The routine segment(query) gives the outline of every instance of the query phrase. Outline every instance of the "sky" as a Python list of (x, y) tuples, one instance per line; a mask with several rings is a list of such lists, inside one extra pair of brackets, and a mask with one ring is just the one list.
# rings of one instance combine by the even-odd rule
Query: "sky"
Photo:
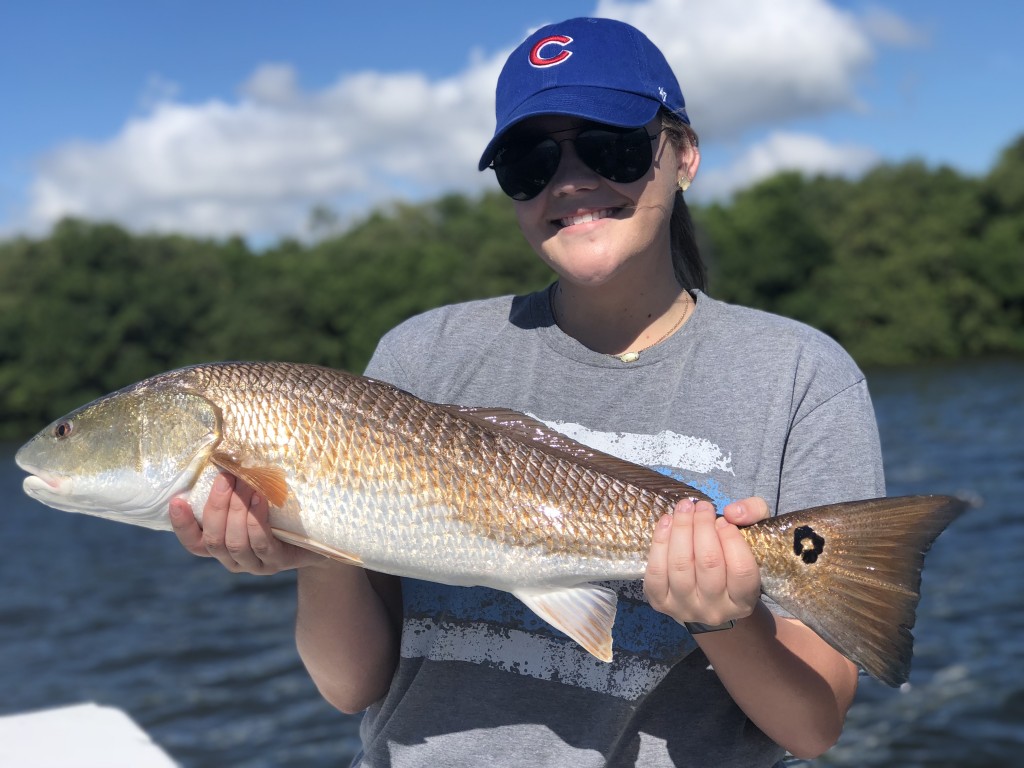
[(0, 236), (43, 235), (64, 215), (116, 222), (130, 229), (223, 237), (239, 234), (256, 243), (311, 235), (311, 212), (318, 207), (332, 211), (342, 225), (395, 201), (423, 202), (450, 192), (473, 194), (496, 187), (491, 171), (477, 172), (477, 159), (493, 132), (494, 83), (507, 55), (533, 28), (573, 16), (606, 16), (635, 24), (662, 49), (679, 79), (702, 150), (701, 169), (688, 195), (700, 203), (721, 199), (783, 169), (857, 177), (878, 163), (917, 160), (980, 177), (1024, 130), (1024, 4), (1013, 0), (830, 0), (545, 0), (426, 2), (315, 0), (0, 0)]

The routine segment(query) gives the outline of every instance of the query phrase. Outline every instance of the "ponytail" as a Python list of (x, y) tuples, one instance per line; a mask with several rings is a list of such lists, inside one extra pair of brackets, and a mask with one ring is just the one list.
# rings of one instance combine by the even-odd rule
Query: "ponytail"
[[(707, 279), (706, 268), (697, 243), (695, 228), (689, 209), (685, 201), (683, 191), (678, 191), (675, 196), (670, 222), (670, 243), (672, 260), (676, 278), (682, 287), (687, 290), (696, 289), (707, 292)], [(690, 146), (696, 151), (698, 147), (698, 137), (689, 125), (670, 112), (662, 112), (662, 123), (671, 140), (680, 148)]]

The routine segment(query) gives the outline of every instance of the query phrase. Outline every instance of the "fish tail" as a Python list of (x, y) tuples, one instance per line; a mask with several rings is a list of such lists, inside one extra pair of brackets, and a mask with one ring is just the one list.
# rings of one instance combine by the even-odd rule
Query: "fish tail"
[(895, 688), (908, 679), (913, 646), (913, 629), (925, 554), (941, 531), (967, 506), (963, 500), (946, 496), (907, 496), (835, 504), (782, 515), (742, 530), (763, 529), (747, 535), (756, 553), (759, 545), (770, 551), (761, 559), (762, 589), (770, 597), (873, 677)]

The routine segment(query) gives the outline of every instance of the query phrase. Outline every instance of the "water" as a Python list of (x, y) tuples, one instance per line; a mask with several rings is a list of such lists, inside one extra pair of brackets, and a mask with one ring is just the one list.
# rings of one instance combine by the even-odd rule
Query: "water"
[[(236, 576), (182, 551), (173, 536), (43, 508), (21, 494), (21, 473), (10, 459), (16, 446), (0, 448), (0, 715), (91, 700), (125, 709), (184, 767), (343, 766), (357, 747), (357, 719), (339, 714), (322, 701), (300, 665), (293, 643), (294, 581), (288, 574), (270, 578)], [(1024, 538), (1024, 363), (1000, 362), (877, 372), (870, 379), (881, 429), (890, 495), (925, 492), (966, 494), (984, 503), (956, 522), (938, 541), (928, 558), (918, 616), (916, 650), (910, 686), (899, 692), (864, 678), (840, 743), (813, 766), (956, 768), (997, 768), (1024, 765), (1024, 601), (1020, 593)]]

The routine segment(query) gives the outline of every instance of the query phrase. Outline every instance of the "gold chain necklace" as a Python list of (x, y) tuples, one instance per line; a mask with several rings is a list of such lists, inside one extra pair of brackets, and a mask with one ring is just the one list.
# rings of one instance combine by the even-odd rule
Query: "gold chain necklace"
[[(678, 330), (686, 320), (690, 311), (690, 302), (688, 294), (683, 294), (687, 296), (683, 313), (677, 321), (668, 331), (655, 341), (639, 350), (625, 352), (620, 354), (608, 353), (604, 353), (606, 356), (615, 358), (624, 363), (632, 363), (637, 361), (642, 353), (663, 342)], [(558, 318), (555, 310), (554, 299), (555, 283), (549, 291), (549, 308), (556, 325), (558, 324)]]

